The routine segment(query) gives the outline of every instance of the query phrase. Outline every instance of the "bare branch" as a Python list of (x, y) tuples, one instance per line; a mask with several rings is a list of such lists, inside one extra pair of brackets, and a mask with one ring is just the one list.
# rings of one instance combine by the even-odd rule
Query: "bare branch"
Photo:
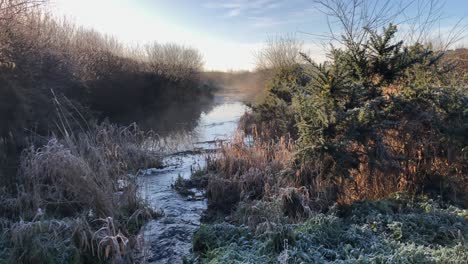
[(302, 50), (303, 43), (297, 40), (294, 36), (290, 35), (281, 36), (271, 37), (267, 40), (266, 47), (256, 54), (257, 60), (257, 68), (260, 70), (274, 69), (285, 68), (292, 66), (296, 64), (300, 61), (300, 53)]

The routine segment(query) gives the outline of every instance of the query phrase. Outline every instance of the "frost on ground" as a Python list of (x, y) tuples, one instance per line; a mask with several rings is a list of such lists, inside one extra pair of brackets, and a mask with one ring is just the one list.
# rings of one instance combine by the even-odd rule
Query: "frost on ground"
[(334, 206), (326, 213), (313, 215), (303, 222), (294, 224), (283, 224), (271, 222), (267, 219), (255, 228), (227, 223), (221, 223), (203, 226), (194, 237), (194, 249), (199, 253), (203, 263), (372, 263), (465, 263), (468, 258), (468, 244), (466, 240), (468, 233), (468, 210), (462, 209), (423, 197), (413, 198), (401, 194), (397, 194), (387, 199), (371, 202), (357, 202), (349, 206), (340, 207)]

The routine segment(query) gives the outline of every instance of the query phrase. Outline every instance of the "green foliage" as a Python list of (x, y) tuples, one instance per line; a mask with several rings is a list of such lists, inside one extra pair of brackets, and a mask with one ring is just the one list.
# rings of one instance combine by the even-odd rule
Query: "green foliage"
[(253, 111), (254, 117), (250, 122), (256, 125), (256, 129), (260, 130), (259, 132), (263, 132), (268, 133), (264, 136), (276, 138), (288, 133), (292, 135), (296, 134), (296, 130), (294, 126), (294, 116), (295, 112), (294, 107), (292, 104), (294, 87), (307, 83), (309, 79), (304, 73), (301, 66), (296, 65), (288, 68), (282, 68), (276, 71), (274, 76), (267, 85), (267, 97), (259, 104), (253, 106)]
[[(278, 75), (269, 90), (269, 95), (265, 101), (254, 109), (254, 114), (265, 120), (281, 120), (273, 122), (286, 124), (275, 130), (275, 134), (285, 135), (290, 132), (297, 140), (298, 155), (296, 163), (303, 173), (301, 184), (308, 185), (312, 182), (311, 178), (325, 179), (337, 184), (353, 178), (352, 172), (358, 171), (372, 185), (374, 174), (390, 174), (397, 178), (402, 176), (399, 172), (408, 170), (408, 164), (417, 159), (424, 159), (415, 172), (406, 171), (405, 181), (413, 181), (413, 185), (398, 189), (390, 187), (386, 192), (382, 186), (381, 197), (390, 191), (407, 190), (418, 191), (434, 187), (428, 187), (427, 175), (442, 175), (445, 180), (453, 181), (452, 186), (458, 185), (466, 171), (466, 155), (462, 154), (466, 143), (466, 132), (468, 99), (464, 90), (445, 86), (444, 71), (438, 63), (443, 54), (432, 51), (430, 46), (424, 46), (417, 43), (410, 46), (404, 46), (402, 41), (395, 41), (396, 26), (390, 25), (381, 32), (366, 29), (369, 37), (362, 43), (357, 43), (351, 39), (344, 39), (345, 47), (341, 49), (333, 48), (330, 55), (331, 61), (318, 66), (304, 55), (308, 65), (298, 68), (295, 76), (307, 76), (298, 81), (297, 79), (289, 80), (287, 76)], [(443, 162), (447, 159), (456, 173), (451, 173), (443, 166), (434, 167), (433, 164)], [(418, 133), (418, 138), (408, 142), (406, 135)], [(467, 197), (458, 197), (458, 202), (465, 202)], [(433, 151), (428, 149), (435, 144), (438, 151)], [(323, 161), (318, 167), (315, 163), (316, 159)], [(368, 194), (356, 194), (364, 198)], [(276, 114), (282, 108), (281, 115)], [(464, 192), (460, 188), (455, 192)], [(449, 158), (447, 153), (453, 153)], [(401, 178), (392, 181), (398, 182)]]

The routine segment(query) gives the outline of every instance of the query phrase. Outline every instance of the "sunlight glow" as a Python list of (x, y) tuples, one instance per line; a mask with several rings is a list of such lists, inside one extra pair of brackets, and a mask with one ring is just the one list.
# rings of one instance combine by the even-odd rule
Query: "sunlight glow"
[(244, 70), (253, 69), (255, 65), (254, 53), (261, 47), (260, 43), (256, 44), (248, 43), (237, 43), (220, 39), (216, 39), (210, 36), (205, 36), (198, 32), (193, 32), (178, 26), (156, 10), (149, 11), (140, 8), (129, 0), (82, 0), (78, 1), (70, 0), (55, 0), (52, 4), (53, 12), (60, 16), (65, 16), (78, 24), (116, 37), (125, 43), (132, 45), (143, 44), (154, 41), (161, 43), (173, 42), (195, 48), (201, 51), (204, 56), (206, 70)]

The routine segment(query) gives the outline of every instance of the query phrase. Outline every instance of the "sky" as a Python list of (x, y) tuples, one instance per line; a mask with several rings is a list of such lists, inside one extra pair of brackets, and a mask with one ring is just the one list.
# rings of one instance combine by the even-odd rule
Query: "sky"
[[(124, 42), (132, 45), (152, 42), (167, 43), (172, 42), (196, 48), (204, 55), (205, 70), (251, 70), (255, 68), (255, 54), (261, 49), (268, 38), (286, 34), (293, 35), (304, 43), (304, 48), (314, 60), (321, 61), (325, 59), (324, 41), (315, 35), (326, 33), (328, 28), (325, 15), (318, 10), (313, 0), (52, 0), (51, 6), (54, 13), (60, 16), (65, 16), (78, 24), (95, 29), (103, 33), (112, 35)], [(462, 17), (468, 16), (468, 0), (447, 0), (442, 8), (443, 18), (437, 27), (441, 30), (446, 32)], [(468, 38), (464, 38), (458, 45), (468, 44)], [(409, 14), (416, 12), (413, 8), (408, 10)], [(421, 3), (428, 0), (415, 0)], [(464, 20), (465, 25), (468, 19)]]

